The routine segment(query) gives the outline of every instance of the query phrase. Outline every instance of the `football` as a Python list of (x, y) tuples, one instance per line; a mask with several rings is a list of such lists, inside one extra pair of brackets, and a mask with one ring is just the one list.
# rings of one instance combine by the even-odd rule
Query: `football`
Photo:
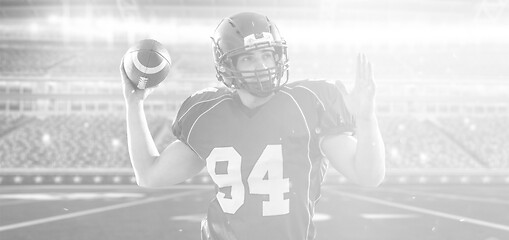
[(169, 53), (162, 44), (155, 40), (151, 39), (143, 39), (127, 50), (126, 54), (124, 56), (123, 65), (128, 78), (136, 88), (143, 89), (155, 87), (165, 79), (169, 73), (171, 65), (171, 58)]

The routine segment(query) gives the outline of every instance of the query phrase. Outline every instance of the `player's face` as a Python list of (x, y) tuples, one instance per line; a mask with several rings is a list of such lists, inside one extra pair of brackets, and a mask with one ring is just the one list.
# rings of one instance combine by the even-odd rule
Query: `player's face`
[[(276, 66), (273, 49), (261, 49), (252, 51), (241, 54), (237, 59), (236, 66), (238, 71), (249, 71), (264, 70), (270, 68), (272, 68)], [(264, 81), (269, 80), (269, 76), (268, 72), (262, 74), (266, 75), (259, 80)], [(242, 73), (244, 77), (256, 76), (254, 73)], [(251, 82), (255, 82), (258, 80), (255, 78), (247, 78), (246, 81)]]

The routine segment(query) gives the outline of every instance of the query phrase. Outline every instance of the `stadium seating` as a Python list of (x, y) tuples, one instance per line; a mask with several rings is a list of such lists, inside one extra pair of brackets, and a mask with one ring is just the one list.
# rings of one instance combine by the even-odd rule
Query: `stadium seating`
[[(428, 78), (444, 78), (453, 79), (486, 77), (486, 74), (493, 73), (493, 77), (499, 77), (509, 74), (508, 70), (500, 56), (506, 56), (509, 52), (504, 55), (500, 53), (501, 49), (508, 49), (494, 46), (453, 46), (441, 45), (426, 47), (401, 46), (397, 47), (383, 46), (374, 46), (368, 47), (364, 50), (373, 63), (377, 77), (382, 78), (403, 78), (407, 79)], [(0, 76), (45, 76), (114, 77), (118, 76), (118, 67), (120, 60), (128, 47), (122, 46), (104, 49), (91, 46), (75, 46), (63, 48), (26, 48), (0, 49)], [(347, 46), (328, 45), (312, 48), (290, 47), (290, 60), (292, 76), (298, 78), (332, 78), (353, 76), (355, 72), (356, 52)], [(214, 74), (213, 59), (208, 45), (188, 47), (173, 46), (170, 50), (173, 62), (172, 74), (185, 77), (210, 76)], [(483, 59), (482, 63), (476, 59)]]
[[(50, 116), (43, 119), (36, 119), (14, 130), (0, 138), (0, 168), (6, 168), (130, 168), (126, 139), (126, 124), (123, 116), (103, 115), (96, 116), (84, 115), (71, 115), (69, 116)], [(168, 120), (163, 117), (150, 117), (148, 121), (150, 129), (154, 137), (163, 124), (168, 124)]]
[[(130, 168), (126, 142), (125, 116), (77, 113), (70, 115), (51, 115), (45, 118), (7, 115), (0, 116), (0, 168)], [(482, 169), (509, 168), (509, 118), (494, 115), (489, 117), (459, 116), (442, 116), (437, 118), (417, 119), (412, 116), (385, 116), (380, 119), (380, 126), (386, 144), (387, 166), (392, 169)], [(489, 72), (505, 75), (509, 74), (503, 59), (488, 57), (498, 48), (487, 46), (445, 46), (425, 47), (400, 46), (396, 48), (385, 46), (367, 48), (367, 55), (376, 63), (375, 70), (378, 77), (400, 77), (431, 79), (437, 76), (451, 78), (466, 76), (474, 78)], [(73, 77), (84, 77), (88, 79), (117, 78), (119, 62), (127, 47), (97, 48), (91, 46), (57, 47), (28, 46), (30, 47), (0, 48), (0, 77), (38, 77), (42, 79)], [(327, 46), (311, 47), (289, 49), (292, 78), (311, 77), (354, 76), (356, 52), (348, 47)], [(196, 46), (189, 48), (174, 47), (170, 49), (173, 59), (172, 73), (175, 79), (213, 77), (214, 69), (209, 47)], [(148, 119), (152, 134), (156, 140), (157, 148), (161, 151), (175, 139), (171, 134), (171, 121), (166, 117), (149, 114)], [(172, 95), (178, 94), (186, 95), (194, 91), (194, 86), (206, 84), (197, 80), (192, 84), (187, 81), (169, 81), (165, 94)], [(487, 60), (482, 67), (476, 66), (476, 58)], [(113, 88), (98, 94), (108, 95), (117, 90)], [(15, 94), (22, 94), (18, 86), (11, 86), (10, 90), (16, 88)], [(59, 94), (48, 90), (46, 97)], [(4, 85), (2, 92), (7, 92)]]
[(24, 48), (2, 48), (0, 51), (0, 76), (47, 76), (52, 69), (59, 66), (63, 62), (67, 62), (75, 57), (75, 53), (72, 51), (56, 51), (53, 49), (49, 50)]
[(30, 120), (32, 118), (22, 115), (0, 115), (0, 136), (3, 136), (16, 129), (16, 127), (25, 122)]
[[(73, 114), (75, 115), (49, 116), (42, 119), (23, 116), (16, 118), (3, 116), (0, 120), (4, 123), (2, 129), (15, 128), (0, 137), (0, 168), (130, 168), (126, 139), (125, 116), (107, 115), (93, 115)], [(416, 119), (412, 117), (381, 117), (379, 123), (386, 146), (387, 166), (391, 169), (464, 169), (509, 168), (509, 131), (509, 119), (505, 117), (475, 118), (444, 117), (436, 120), (424, 119)], [(176, 138), (171, 133), (171, 121), (166, 117), (158, 115), (147, 115), (149, 127), (157, 147), (161, 151)], [(14, 127), (15, 120), (21, 118), (30, 119), (22, 125)]]
[(480, 162), (481, 162), (489, 168), (509, 168), (509, 117), (503, 116), (494, 117), (492, 116), (476, 117), (456, 116), (458, 117), (443, 118), (439, 118), (439, 123), (444, 130), (449, 133), (450, 138), (453, 139), (478, 158)]
[(391, 118), (382, 118), (380, 121), (380, 126), (386, 146), (386, 151), (387, 163), (389, 168), (404, 169), (431, 169), (458, 168), (469, 169), (482, 167), (482, 165), (460, 147), (456, 145), (453, 141), (433, 126), (429, 121), (414, 119), (410, 117), (393, 117)]
[[(67, 48), (33, 49), (29, 48), (0, 49), (0, 76), (14, 76), (21, 77), (25, 76), (64, 77), (78, 77), (82, 78), (99, 77), (117, 77), (119, 64), (128, 47), (107, 49), (90, 47), (69, 47)], [(173, 63), (172, 74), (191, 76), (214, 76), (213, 58), (208, 48), (202, 51), (186, 48), (183, 52), (175, 51), (171, 51), (171, 54)]]

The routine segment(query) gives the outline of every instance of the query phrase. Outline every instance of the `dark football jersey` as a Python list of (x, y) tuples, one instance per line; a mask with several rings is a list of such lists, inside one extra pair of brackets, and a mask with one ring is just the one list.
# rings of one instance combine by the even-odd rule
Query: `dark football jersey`
[(258, 108), (250, 109), (244, 106), (236, 93), (222, 88), (211, 88), (196, 93), (187, 99), (181, 107), (173, 125), (173, 133), (180, 140), (185, 143), (205, 161), (208, 172), (215, 184), (217, 193), (215, 199), (211, 202), (207, 216), (208, 228), (213, 239), (240, 239), (244, 240), (275, 239), (281, 240), (314, 239), (315, 231), (312, 221), (316, 203), (320, 197), (320, 187), (328, 164), (319, 147), (320, 137), (328, 134), (353, 133), (355, 124), (353, 119), (347, 111), (340, 93), (335, 85), (322, 81), (299, 81), (285, 86), (266, 103)]

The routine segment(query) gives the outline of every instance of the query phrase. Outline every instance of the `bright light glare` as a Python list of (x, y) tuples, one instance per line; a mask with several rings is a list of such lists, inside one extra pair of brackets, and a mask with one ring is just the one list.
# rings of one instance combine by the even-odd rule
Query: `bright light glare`
[(42, 140), (44, 144), (50, 144), (51, 142), (51, 137), (50, 135), (46, 133), (46, 134), (43, 135)]
[(287, 25), (282, 32), (287, 40), (291, 42), (307, 43), (307, 42), (354, 45), (378, 44), (383, 45), (420, 44), (462, 42), (467, 41), (472, 43), (506, 41), (509, 39), (509, 31), (504, 30), (503, 26), (492, 25), (486, 26), (475, 26), (470, 24), (446, 25), (423, 23), (393, 24), (373, 23), (344, 23), (337, 25), (328, 24), (296, 25)]
[[(420, 21), (396, 22), (376, 22), (372, 21), (362, 22), (351, 20), (336, 22), (324, 20), (298, 21), (281, 20), (277, 23), (282, 34), (288, 43), (306, 45), (310, 43), (317, 45), (333, 45), (338, 44), (346, 46), (356, 46), (371, 45), (375, 46), (437, 44), (460, 43), (464, 44), (495, 43), (506, 43), (509, 39), (509, 32), (503, 24), (465, 22), (461, 23), (429, 22)], [(209, 37), (212, 33), (217, 23), (209, 20), (199, 20), (183, 21), (172, 18), (132, 18), (122, 19), (111, 16), (65, 17), (53, 14), (47, 17), (48, 24), (60, 25), (63, 34), (67, 36), (86, 37), (92, 39), (102, 39), (113, 40), (115, 36), (125, 34), (134, 38), (146, 37), (159, 39), (169, 43), (183, 42), (188, 43), (210, 43)], [(35, 22), (28, 27), (32, 33), (37, 33), (43, 29)]]
[(428, 155), (424, 153), (420, 153), (419, 156), (420, 161), (421, 163), (425, 163), (429, 160)]
[(32, 33), (38, 33), (40, 29), (38, 24), (36, 23), (31, 23), (29, 27), (29, 31)]
[(394, 158), (398, 158), (399, 156), (399, 152), (397, 148), (393, 147), (390, 152), (392, 157)]
[(112, 144), (114, 148), (115, 148), (120, 146), (120, 140), (115, 138), (113, 139), (112, 140)]
[(47, 19), (48, 22), (52, 24), (55, 24), (60, 22), (61, 18), (59, 16), (55, 15), (50, 15)]

